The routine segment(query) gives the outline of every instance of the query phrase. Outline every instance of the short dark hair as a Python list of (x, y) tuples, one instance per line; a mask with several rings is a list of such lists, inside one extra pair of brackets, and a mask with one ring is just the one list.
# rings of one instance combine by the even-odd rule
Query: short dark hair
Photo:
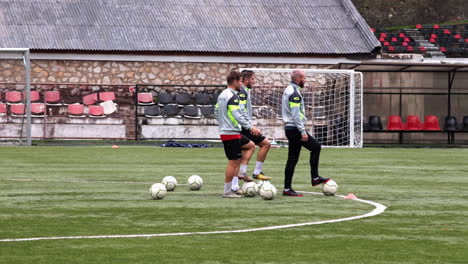
[(255, 73), (251, 70), (244, 70), (240, 73), (242, 73), (242, 81), (244, 81), (247, 79), (253, 78), (252, 77), (254, 74)]
[(240, 80), (242, 75), (238, 71), (232, 70), (227, 77), (227, 84), (229, 85), (233, 83), (234, 81), (238, 81)]

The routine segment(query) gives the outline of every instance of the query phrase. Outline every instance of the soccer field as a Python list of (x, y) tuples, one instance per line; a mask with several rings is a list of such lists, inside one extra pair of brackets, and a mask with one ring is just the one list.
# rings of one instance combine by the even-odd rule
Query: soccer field
[[(0, 242), (0, 263), (447, 263), (468, 263), (468, 149), (399, 149), (366, 148), (362, 149), (322, 149), (320, 175), (333, 178), (339, 185), (339, 194), (353, 193), (362, 199), (378, 202), (388, 207), (386, 211), (377, 216), (350, 221), (255, 232), (137, 238), (104, 238)], [(272, 201), (265, 201), (260, 198), (225, 199), (221, 198), (226, 159), (222, 148), (196, 149), (171, 149), (155, 147), (122, 147), (113, 150), (109, 147), (0, 147), (0, 240), (16, 238), (140, 234), (147, 234), (234, 230), (328, 220), (366, 214), (375, 208), (371, 205), (341, 198), (307, 194), (303, 197), (281, 197), (283, 173), (287, 149), (272, 149), (265, 165), (265, 173), (272, 176), (279, 195)], [(151, 183), (158, 182), (166, 175), (174, 175), (181, 184), (163, 200), (150, 200), (147, 193)], [(308, 171), (308, 153), (303, 150), (292, 186), (299, 191), (320, 191), (320, 187), (311, 187)], [(192, 173), (202, 176), (205, 184), (200, 191), (189, 191), (185, 182)]]

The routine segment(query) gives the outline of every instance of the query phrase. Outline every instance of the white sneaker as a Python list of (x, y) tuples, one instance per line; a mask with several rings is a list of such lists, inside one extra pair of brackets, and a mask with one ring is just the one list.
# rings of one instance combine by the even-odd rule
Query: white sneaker
[(237, 194), (233, 192), (227, 192), (229, 193), (224, 193), (222, 197), (225, 198), (242, 198), (242, 196)]
[(235, 193), (239, 195), (243, 195), (244, 194), (242, 190), (240, 188), (236, 190), (232, 189), (231, 188), (231, 192)]

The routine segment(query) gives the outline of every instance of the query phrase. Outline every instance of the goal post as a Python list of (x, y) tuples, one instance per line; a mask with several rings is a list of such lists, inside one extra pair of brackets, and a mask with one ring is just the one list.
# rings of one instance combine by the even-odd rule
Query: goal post
[[(16, 122), (19, 129), (4, 129), (4, 131), (8, 131), (9, 133), (3, 136), (0, 140), (8, 139), (11, 140), (16, 140), (20, 145), (24, 145), (23, 139), (26, 138), (26, 145), (31, 145), (31, 98), (30, 75), (31, 70), (30, 65), (30, 52), (29, 48), (0, 48), (0, 92), (5, 96), (7, 91), (15, 91), (20, 92), (25, 95), (21, 100), (20, 104), (24, 104), (24, 113), (19, 120), (21, 122)], [(2, 125), (8, 125), (15, 122), (10, 119), (11, 110), (9, 110), (5, 113), (6, 117)], [(18, 134), (13, 135), (17, 130), (19, 130)], [(5, 99), (6, 103), (10, 105)]]
[[(305, 115), (307, 119), (306, 130), (318, 140), (323, 147), (341, 147), (358, 148), (363, 146), (363, 73), (352, 70), (304, 69), (306, 76), (306, 83), (300, 91), (305, 105)], [(283, 91), (290, 84), (292, 69), (258, 68), (243, 68), (239, 70), (250, 70), (254, 72), (256, 82), (251, 92), (251, 97), (254, 121), (266, 136), (274, 140), (286, 140), (282, 118), (281, 104)]]

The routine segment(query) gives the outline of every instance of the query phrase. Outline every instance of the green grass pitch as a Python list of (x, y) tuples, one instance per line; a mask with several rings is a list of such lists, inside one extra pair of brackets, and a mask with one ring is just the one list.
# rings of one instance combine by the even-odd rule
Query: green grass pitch
[[(176, 236), (172, 237), (90, 239), (0, 242), (0, 263), (240, 263), (468, 263), (468, 149), (397, 149), (366, 148), (362, 149), (322, 149), (320, 175), (331, 177), (340, 185), (339, 194), (354, 193), (360, 198), (381, 203), (389, 207), (384, 213), (374, 217), (345, 222), (248, 233)], [(122, 147), (115, 149), (109, 147), (0, 147), (0, 239), (62, 236), (140, 234), (229, 230), (326, 220), (364, 214), (372, 210), (373, 206), (336, 197), (309, 195), (299, 198), (277, 196), (274, 201), (263, 201), (260, 197), (230, 200), (221, 198), (224, 170), (226, 162), (222, 148), (196, 149), (170, 149), (154, 147)], [(166, 175), (173, 175), (183, 184), (192, 173), (203, 177), (205, 184), (201, 191), (189, 191), (186, 185), (180, 185), (163, 200), (150, 200), (147, 193), (151, 183), (158, 182)], [(265, 165), (265, 172), (273, 177), (272, 182), (281, 193), (287, 149), (272, 149)], [(308, 172), (308, 154), (304, 149), (294, 177), (294, 189), (305, 191), (320, 191), (319, 187), (311, 187)], [(254, 162), (250, 163), (249, 173), (253, 170)]]

